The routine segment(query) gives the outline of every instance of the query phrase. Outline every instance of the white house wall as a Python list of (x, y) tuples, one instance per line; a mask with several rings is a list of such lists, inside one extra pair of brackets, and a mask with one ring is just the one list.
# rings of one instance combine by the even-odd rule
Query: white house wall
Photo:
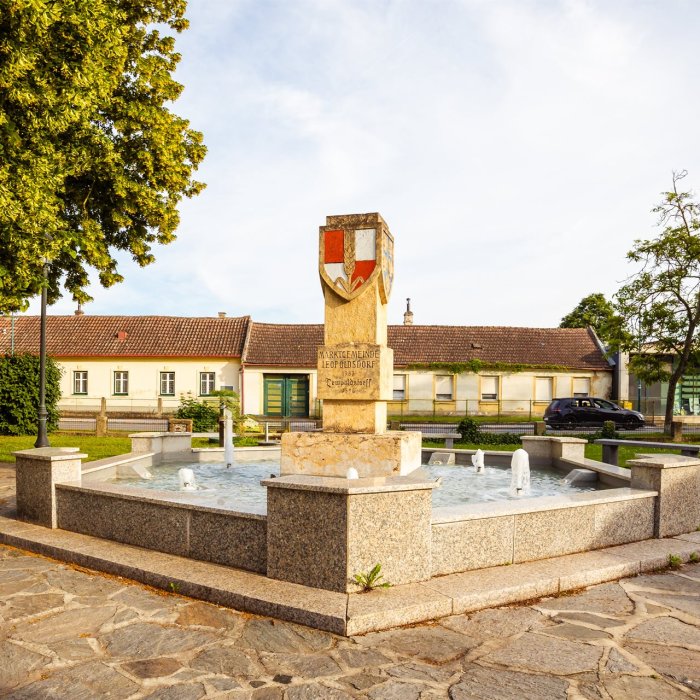
[[(239, 379), (240, 361), (236, 359), (177, 359), (173, 358), (157, 359), (118, 359), (114, 358), (100, 359), (76, 359), (57, 359), (62, 370), (61, 385), (62, 398), (59, 407), (70, 410), (99, 410), (103, 396), (107, 401), (107, 408), (111, 411), (154, 411), (160, 397), (164, 411), (173, 410), (179, 405), (181, 395), (191, 393), (195, 398), (199, 398), (201, 372), (215, 372), (215, 390), (232, 386), (234, 391), (239, 391)], [(160, 396), (160, 376), (160, 372), (175, 372), (174, 396)], [(114, 396), (114, 375), (116, 371), (128, 371), (128, 396)], [(73, 380), (75, 371), (88, 371), (88, 392), (84, 395), (75, 395)]]

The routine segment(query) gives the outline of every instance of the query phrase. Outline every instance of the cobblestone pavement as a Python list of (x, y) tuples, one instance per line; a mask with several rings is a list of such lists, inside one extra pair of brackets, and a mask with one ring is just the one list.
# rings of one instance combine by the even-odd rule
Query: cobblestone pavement
[(530, 604), (449, 617), (434, 623), (374, 633), (349, 639), (156, 591), (125, 580), (76, 569), (55, 561), (0, 545), (0, 696), (15, 698), (160, 698), (164, 699), (241, 698), (260, 700), (338, 700), (364, 697), (373, 700), (421, 700), (481, 698), (491, 700), (565, 699), (666, 700), (700, 697), (700, 564), (596, 586), (576, 594), (539, 600)]

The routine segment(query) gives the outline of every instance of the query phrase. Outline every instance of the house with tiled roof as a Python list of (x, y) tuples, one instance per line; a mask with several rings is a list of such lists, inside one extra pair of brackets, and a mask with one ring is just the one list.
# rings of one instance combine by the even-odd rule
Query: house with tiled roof
[[(181, 395), (206, 396), (216, 389), (238, 390), (242, 351), (250, 322), (250, 317), (228, 318), (222, 313), (218, 317), (94, 316), (81, 314), (72, 316), (47, 316), (47, 353), (57, 360), (62, 370), (60, 407), (62, 411), (92, 412), (99, 410), (104, 398), (109, 411), (116, 413), (145, 413), (174, 411), (179, 404)], [(11, 351), (39, 353), (39, 316), (20, 316), (15, 319), (0, 317), (0, 355)]]
[[(183, 393), (204, 398), (214, 390), (230, 388), (240, 393), (244, 412), (251, 415), (284, 416), (318, 416), (321, 411), (316, 384), (317, 347), (323, 343), (323, 326), (311, 324), (275, 324), (254, 322), (250, 317), (228, 318), (223, 313), (216, 317), (197, 318), (141, 316), (49, 316), (47, 327), (47, 350), (63, 367), (61, 410), (97, 411), (104, 398), (108, 411), (131, 413), (175, 410)], [(388, 344), (394, 351), (394, 398), (389, 407), (389, 414), (449, 414), (453, 415), (502, 413), (538, 416), (555, 396), (591, 395), (611, 397), (613, 371), (593, 330), (583, 329), (405, 325), (388, 327)], [(38, 352), (39, 317), (24, 316), (14, 319), (0, 318), (0, 354), (10, 350)]]
[[(388, 327), (388, 346), (394, 350), (394, 399), (389, 406), (389, 414), (450, 414), (454, 415), (503, 413), (540, 416), (554, 396), (592, 395), (610, 398), (612, 389), (612, 367), (592, 329), (535, 328), (401, 325)], [(323, 325), (271, 324), (252, 322), (242, 357), (242, 391), (246, 412), (257, 415), (299, 415), (314, 414), (320, 409), (316, 400), (316, 350), (323, 341)]]

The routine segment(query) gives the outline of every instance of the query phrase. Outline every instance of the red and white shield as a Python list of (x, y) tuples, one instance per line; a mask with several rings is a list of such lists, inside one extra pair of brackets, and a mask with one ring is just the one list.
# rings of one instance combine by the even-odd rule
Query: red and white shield
[(321, 230), (320, 241), (319, 271), (323, 280), (338, 294), (344, 299), (349, 300), (357, 296), (378, 273), (378, 259), (381, 255), (377, 228), (359, 228), (354, 230), (341, 229)]

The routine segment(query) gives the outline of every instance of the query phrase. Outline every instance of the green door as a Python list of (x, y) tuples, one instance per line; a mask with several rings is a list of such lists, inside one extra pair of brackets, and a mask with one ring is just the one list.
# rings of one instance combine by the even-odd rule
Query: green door
[(309, 397), (309, 381), (307, 375), (264, 375), (264, 413), (268, 416), (291, 417), (308, 417)]

